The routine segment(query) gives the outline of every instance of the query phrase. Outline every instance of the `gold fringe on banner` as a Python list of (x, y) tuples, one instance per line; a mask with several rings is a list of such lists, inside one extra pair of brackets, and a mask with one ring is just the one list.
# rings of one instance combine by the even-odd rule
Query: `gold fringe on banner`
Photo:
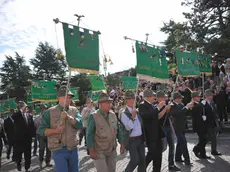
[(137, 74), (137, 78), (145, 80), (152, 82), (158, 83), (162, 83), (166, 84), (170, 83), (169, 80), (170, 79), (165, 79), (157, 78), (146, 75), (141, 74)]
[(53, 100), (45, 100), (35, 99), (31, 99), (36, 102), (49, 103), (54, 103), (59, 101), (57, 99)]
[(68, 69), (72, 71), (75, 71), (80, 73), (84, 73), (95, 74), (99, 74), (99, 71), (87, 69), (75, 68), (73, 68), (69, 66)]

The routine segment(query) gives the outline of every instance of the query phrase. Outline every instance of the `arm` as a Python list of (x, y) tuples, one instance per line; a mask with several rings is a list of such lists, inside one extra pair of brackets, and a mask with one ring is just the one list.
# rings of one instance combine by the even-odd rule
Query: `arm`
[(123, 112), (121, 115), (121, 121), (125, 127), (128, 131), (132, 130), (134, 126), (134, 123), (132, 119), (128, 118), (126, 114)]
[(75, 119), (71, 119), (71, 124), (72, 124), (74, 128), (78, 129), (82, 129), (83, 127), (82, 121), (82, 117), (79, 112), (78, 110), (76, 113)]
[[(139, 113), (142, 118), (143, 119), (148, 120), (151, 119), (149, 120), (154, 119), (155, 119), (155, 115), (154, 114), (149, 112), (150, 111), (146, 111), (146, 108), (142, 103), (139, 107)], [(157, 108), (153, 108), (154, 112), (154, 113), (158, 114), (159, 112)]]
[(158, 115), (158, 119), (160, 119), (164, 116), (167, 111), (167, 110), (166, 106)]
[(93, 149), (94, 147), (94, 143), (95, 127), (95, 122), (93, 116), (94, 115), (90, 115), (88, 120), (88, 124), (87, 128), (86, 133), (87, 146), (89, 149)]

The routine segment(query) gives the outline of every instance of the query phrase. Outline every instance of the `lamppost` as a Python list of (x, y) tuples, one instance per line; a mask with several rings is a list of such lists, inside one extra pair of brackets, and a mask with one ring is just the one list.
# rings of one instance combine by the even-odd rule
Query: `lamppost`
[(104, 55), (103, 60), (103, 66), (105, 74), (105, 78), (107, 74), (107, 69), (108, 65), (113, 65), (113, 63), (110, 56), (109, 58), (108, 55)]

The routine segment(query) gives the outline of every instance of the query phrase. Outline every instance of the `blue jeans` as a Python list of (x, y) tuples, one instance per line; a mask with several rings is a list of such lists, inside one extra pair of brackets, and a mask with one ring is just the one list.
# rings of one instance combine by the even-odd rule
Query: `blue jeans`
[(175, 155), (174, 151), (175, 153), (174, 137), (173, 132), (170, 126), (164, 126), (163, 129), (166, 136), (167, 142), (169, 147), (168, 160), (169, 166), (174, 166), (174, 153)]
[(55, 151), (52, 152), (52, 157), (54, 161), (55, 164), (55, 168), (56, 172), (79, 172), (79, 166), (78, 153), (78, 149), (70, 150), (66, 149), (68, 148), (63, 148), (63, 149)]

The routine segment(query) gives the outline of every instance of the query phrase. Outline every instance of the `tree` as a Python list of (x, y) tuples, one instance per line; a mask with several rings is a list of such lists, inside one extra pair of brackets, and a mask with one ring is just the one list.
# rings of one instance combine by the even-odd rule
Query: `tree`
[(65, 79), (66, 73), (66, 65), (62, 53), (61, 56), (63, 58), (58, 58), (58, 51), (60, 50), (57, 50), (46, 42), (44, 43), (40, 42), (36, 50), (35, 51), (35, 57), (30, 60), (30, 64), (33, 66), (34, 70), (34, 71), (33, 75), (35, 79), (43, 79), (44, 77), (48, 80), (55, 79), (59, 81), (67, 80)]
[(16, 52), (14, 58), (10, 56), (6, 56), (6, 60), (3, 62), (3, 66), (0, 69), (1, 73), (0, 74), (1, 80), (1, 84), (0, 86), (2, 91), (6, 93), (10, 97), (15, 97), (24, 98), (24, 96), (25, 92), (24, 87), (29, 85), (29, 79), (31, 79), (30, 67), (25, 64), (25, 60), (23, 56), (21, 56)]
[(217, 53), (219, 57), (225, 57), (229, 56), (230, 52), (230, 10), (230, 0), (185, 0), (182, 3), (183, 6), (191, 7), (191, 12), (187, 13), (183, 13), (185, 17), (188, 21), (188, 25), (191, 29), (192, 33), (199, 45), (199, 47), (203, 47), (205, 52), (212, 54)]
[(70, 81), (71, 85), (71, 87), (79, 87), (79, 96), (80, 104), (84, 104), (86, 100), (88, 94), (88, 91), (92, 90), (91, 89), (91, 85), (89, 80), (86, 74), (84, 73), (80, 73), (80, 74), (73, 76)]

